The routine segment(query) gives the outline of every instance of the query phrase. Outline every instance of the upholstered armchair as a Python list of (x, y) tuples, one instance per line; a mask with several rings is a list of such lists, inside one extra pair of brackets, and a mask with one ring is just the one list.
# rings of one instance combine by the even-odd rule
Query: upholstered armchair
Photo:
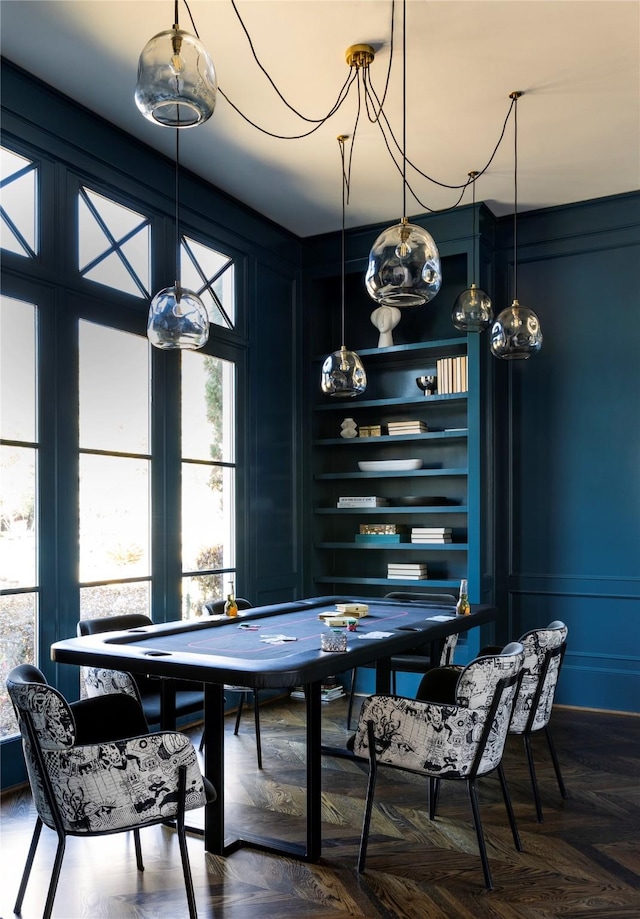
[(524, 649), (520, 643), (511, 643), (500, 654), (477, 658), (458, 672), (453, 700), (446, 704), (392, 696), (374, 695), (364, 700), (353, 744), (353, 753), (369, 759), (369, 775), (358, 865), (359, 872), (364, 871), (378, 765), (385, 765), (424, 775), (429, 779), (429, 818), (435, 819), (440, 780), (463, 780), (467, 786), (486, 886), (491, 890), (493, 885), (485, 844), (476, 789), (476, 779), (497, 770), (515, 846), (518, 850), (522, 848), (501, 761), (524, 662)]
[(69, 704), (36, 667), (27, 664), (14, 668), (8, 675), (7, 688), (18, 719), (29, 780), (38, 816), (14, 911), (20, 911), (43, 824), (57, 832), (58, 844), (43, 919), (51, 915), (63, 858), (67, 836), (93, 836), (133, 830), (138, 870), (143, 870), (139, 830), (144, 827), (175, 820), (179, 842), (190, 917), (196, 919), (197, 913), (185, 836), (184, 813), (216, 800), (213, 788), (201, 775), (195, 749), (185, 734), (174, 732), (147, 733), (144, 716), (137, 701), (130, 696), (114, 694)]

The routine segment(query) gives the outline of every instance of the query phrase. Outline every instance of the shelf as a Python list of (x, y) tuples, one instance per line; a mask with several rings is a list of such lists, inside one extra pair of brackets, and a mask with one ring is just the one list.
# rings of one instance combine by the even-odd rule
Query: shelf
[[(458, 350), (467, 351), (467, 337), (460, 337), (408, 343), (381, 348), (380, 347), (357, 349), (357, 353), (361, 356), (373, 358), (379, 357), (387, 359), (391, 356), (405, 357), (418, 356), (424, 353), (446, 352), (445, 356), (449, 356), (449, 351)], [(321, 363), (326, 359), (326, 354), (314, 358)]]
[[(351, 398), (347, 404), (343, 401), (318, 405), (314, 406), (314, 411), (340, 411), (343, 415), (348, 407), (366, 408), (383, 407), (423, 407), (427, 404), (462, 402), (467, 400), (468, 391), (431, 396), (427, 398), (423, 396), (395, 398), (360, 400), (357, 396), (355, 401)], [(380, 438), (372, 438), (377, 440)]]
[(450, 441), (464, 439), (468, 436), (467, 428), (455, 431), (436, 431), (419, 434), (397, 435), (382, 435), (373, 437), (335, 438), (318, 439), (314, 441), (314, 446), (335, 446), (339, 444), (346, 446), (365, 445), (386, 445), (390, 443), (421, 442), (439, 440)]
[(415, 515), (432, 514), (465, 514), (469, 511), (467, 506), (459, 505), (435, 506), (425, 505), (427, 506), (411, 506), (395, 507), (395, 506), (355, 508), (320, 507), (314, 509), (314, 513), (324, 515), (329, 514), (352, 515), (382, 515), (411, 514)]
[(316, 544), (315, 548), (320, 549), (347, 550), (404, 551), (468, 551), (468, 543), (414, 543), (408, 542), (404, 543), (375, 545), (376, 544), (346, 542), (323, 542)]
[(439, 477), (466, 476), (469, 471), (465, 468), (446, 469), (441, 468), (437, 469), (427, 469), (396, 471), (378, 472), (352, 472), (318, 473), (313, 477), (317, 480), (354, 479), (366, 479), (432, 477)]
[(398, 579), (362, 577), (319, 576), (314, 578), (315, 583), (354, 584), (387, 586), (438, 587), (446, 587), (459, 588), (460, 584), (460, 579), (435, 580), (425, 579), (420, 580), (416, 579)]

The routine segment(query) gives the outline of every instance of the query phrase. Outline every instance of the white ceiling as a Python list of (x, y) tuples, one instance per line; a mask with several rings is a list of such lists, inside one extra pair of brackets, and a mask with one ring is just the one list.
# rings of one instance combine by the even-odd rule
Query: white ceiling
[[(470, 170), (484, 167), (497, 141), (514, 89), (525, 93), (518, 105), (518, 211), (632, 191), (640, 186), (640, 3), (635, 0), (409, 0), (407, 7), (407, 154), (419, 167), (443, 183), (463, 183)], [(173, 25), (173, 0), (1, 0), (0, 9), (1, 54), (166, 155), (174, 155), (174, 132), (149, 123), (138, 111), (133, 100), (139, 54), (149, 37)], [(181, 132), (181, 159), (183, 165), (300, 236), (337, 230), (341, 222), (341, 178), (337, 134), (352, 134), (357, 102), (355, 90), (322, 128), (304, 140), (271, 139), (243, 121), (220, 95), (214, 116), (201, 127)], [(260, 60), (287, 100), (309, 117), (319, 118), (331, 108), (349, 72), (343, 54), (352, 43), (371, 43), (377, 50), (370, 76), (381, 95), (389, 61), (391, 0), (236, 0)], [(298, 134), (310, 129), (282, 104), (254, 61), (230, 0), (189, 0), (197, 30), (215, 63), (219, 85), (244, 114), (271, 132)], [(376, 126), (362, 117), (355, 142), (347, 226), (397, 221), (402, 214), (402, 184)], [(513, 121), (496, 158), (477, 186), (477, 200), (485, 200), (497, 216), (513, 212)], [(399, 140), (402, 136), (402, 79), (401, 34), (398, 29), (392, 77), (385, 110)], [(423, 203), (432, 211), (453, 206), (457, 193), (416, 179), (415, 188)], [(180, 0), (180, 26), (193, 31), (186, 8)], [(426, 210), (410, 198), (408, 216)], [(401, 25), (402, 4), (398, 1), (396, 15)]]

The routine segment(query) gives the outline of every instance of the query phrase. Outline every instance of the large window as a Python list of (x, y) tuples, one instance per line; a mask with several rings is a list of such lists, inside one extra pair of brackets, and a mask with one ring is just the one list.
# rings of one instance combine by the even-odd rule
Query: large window
[(149, 345), (145, 338), (82, 320), (79, 326), (79, 535), (80, 605), (81, 619), (130, 612), (149, 613), (149, 582), (151, 574), (150, 541), (150, 454)]
[(24, 662), (34, 663), (37, 658), (37, 624), (38, 596), (37, 553), (37, 508), (38, 440), (36, 402), (36, 333), (37, 311), (35, 305), (1, 296), (0, 301), (0, 478), (0, 560), (0, 738), (15, 733), (17, 728), (5, 688), (5, 677), (12, 667)]
[(182, 563), (183, 575), (182, 612), (183, 618), (201, 614), (203, 601), (221, 597), (229, 582), (235, 581), (235, 404), (234, 365), (230, 362), (196, 352), (183, 352), (181, 384), (182, 450)]

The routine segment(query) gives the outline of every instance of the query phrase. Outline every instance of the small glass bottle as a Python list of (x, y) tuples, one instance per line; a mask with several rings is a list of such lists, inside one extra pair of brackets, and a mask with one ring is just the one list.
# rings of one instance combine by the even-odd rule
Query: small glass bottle
[(233, 584), (231, 584), (229, 593), (227, 599), (225, 603), (224, 610), (225, 615), (229, 617), (236, 617), (238, 614), (238, 610), (237, 603), (235, 597), (233, 588)]
[(468, 583), (467, 579), (462, 579), (460, 585), (459, 598), (456, 607), (456, 611), (458, 615), (470, 615), (471, 610), (468, 598)]

